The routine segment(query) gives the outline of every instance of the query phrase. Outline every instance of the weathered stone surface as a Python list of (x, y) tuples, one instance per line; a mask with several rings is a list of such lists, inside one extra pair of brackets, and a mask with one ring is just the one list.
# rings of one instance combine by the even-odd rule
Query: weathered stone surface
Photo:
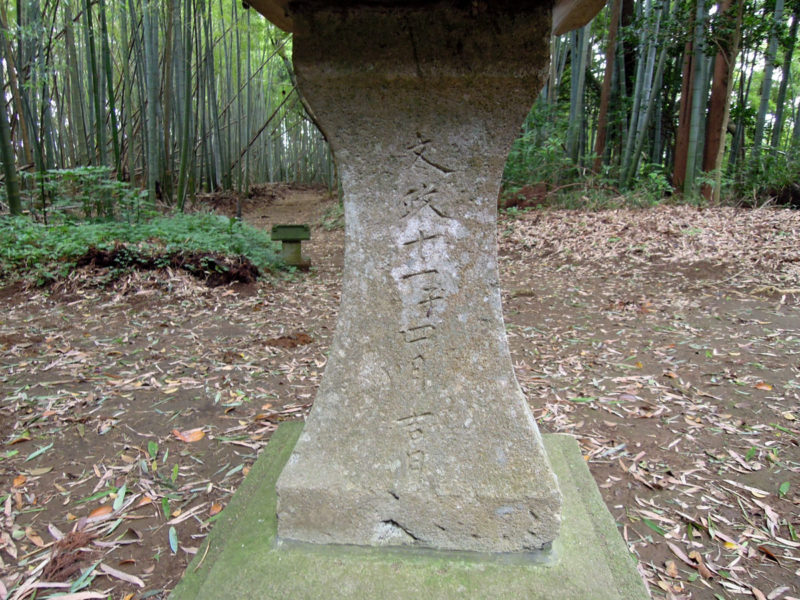
[[(553, 5), (552, 33), (559, 35), (576, 28), (584, 26), (594, 17), (605, 4), (605, 0), (556, 0)], [(287, 31), (295, 31), (294, 14), (296, 10), (308, 9), (314, 2), (298, 2), (294, 0), (248, 0), (247, 4), (259, 11), (276, 25)], [(356, 7), (366, 4), (380, 5), (397, 4), (396, 0), (316, 0), (316, 4), (334, 4), (340, 9)], [(520, 4), (514, 0), (484, 0), (481, 4), (494, 7), (505, 5)], [(415, 5), (420, 6), (437, 3), (441, 0), (416, 0)]]
[(605, 504), (574, 439), (564, 435), (545, 435), (543, 441), (562, 485), (564, 525), (553, 545), (554, 561), (543, 564), (515, 555), (483, 555), (410, 549), (275, 543), (275, 481), (295, 442), (303, 424), (292, 422), (280, 426), (215, 524), (169, 600), (362, 600), (462, 600), (466, 599), (521, 600), (646, 600), (650, 597), (636, 568), (636, 563)]
[(336, 153), (345, 193), (346, 246), (343, 291), (339, 322), (322, 385), (302, 436), (277, 484), (279, 537), (309, 542), (370, 545), (408, 545), (489, 552), (520, 552), (547, 548), (559, 532), (561, 498), (534, 420), (512, 371), (503, 322), (496, 264), (496, 202), (503, 166), (511, 143), (542, 84), (549, 60), (550, 6), (521, 2), (513, 11), (474, 9), (466, 2), (464, 11), (441, 4), (427, 8), (362, 7), (357, 10), (321, 10), (295, 15), (294, 60), (300, 86)]
[(561, 35), (567, 32), (584, 26), (590, 22), (594, 17), (606, 4), (606, 0), (558, 0), (553, 7), (553, 20), (552, 31), (554, 35)]

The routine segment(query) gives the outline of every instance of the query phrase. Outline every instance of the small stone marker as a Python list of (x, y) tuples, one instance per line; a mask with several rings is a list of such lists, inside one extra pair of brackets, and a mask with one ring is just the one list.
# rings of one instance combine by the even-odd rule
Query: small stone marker
[(281, 256), (286, 265), (305, 268), (310, 267), (310, 260), (302, 256), (301, 249), (301, 243), (311, 238), (309, 225), (305, 224), (296, 224), (292, 225), (274, 225), (271, 230), (271, 237), (273, 241), (281, 241), (282, 245), (282, 249)]

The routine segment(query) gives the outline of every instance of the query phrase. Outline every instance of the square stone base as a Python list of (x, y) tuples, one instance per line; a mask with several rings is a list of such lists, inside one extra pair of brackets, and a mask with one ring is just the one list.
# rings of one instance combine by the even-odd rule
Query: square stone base
[(511, 555), (487, 555), (379, 548), (298, 545), (276, 542), (276, 504), (275, 483), (302, 430), (302, 423), (285, 423), (278, 429), (223, 513), (170, 598), (174, 600), (347, 599), (458, 599), (599, 600), (647, 600), (649, 596), (630, 555), (603, 500), (574, 439), (563, 435), (544, 435), (544, 442), (564, 498), (562, 530), (548, 559), (538, 560)]

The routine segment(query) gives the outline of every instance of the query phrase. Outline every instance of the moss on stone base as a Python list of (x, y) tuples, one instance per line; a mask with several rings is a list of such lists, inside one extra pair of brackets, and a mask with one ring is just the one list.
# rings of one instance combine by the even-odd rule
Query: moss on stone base
[(499, 555), (489, 556), (443, 552), (427, 553), (397, 549), (353, 547), (276, 544), (275, 483), (302, 429), (302, 423), (285, 423), (276, 432), (217, 523), (200, 551), (171, 597), (175, 600), (322, 599), (416, 599), (482, 598), (548, 600), (648, 600), (648, 594), (623, 541), (573, 438), (560, 435), (547, 435), (543, 438), (554, 470), (558, 476), (564, 500), (562, 533), (554, 544), (552, 560), (543, 562)]

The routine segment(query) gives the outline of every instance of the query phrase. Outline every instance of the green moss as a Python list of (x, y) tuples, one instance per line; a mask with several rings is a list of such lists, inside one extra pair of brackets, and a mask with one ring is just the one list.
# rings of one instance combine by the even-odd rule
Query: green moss
[(295, 600), (327, 598), (414, 599), (482, 598), (546, 600), (645, 600), (649, 597), (632, 559), (573, 439), (567, 436), (545, 435), (545, 445), (564, 494), (564, 527), (554, 546), (554, 560), (550, 563), (532, 562), (513, 556), (455, 553), (417, 550), (276, 543), (276, 504), (275, 483), (302, 430), (302, 423), (285, 423), (278, 429), (208, 537), (209, 547), (203, 546), (170, 598), (174, 600), (233, 600), (288, 598)]

